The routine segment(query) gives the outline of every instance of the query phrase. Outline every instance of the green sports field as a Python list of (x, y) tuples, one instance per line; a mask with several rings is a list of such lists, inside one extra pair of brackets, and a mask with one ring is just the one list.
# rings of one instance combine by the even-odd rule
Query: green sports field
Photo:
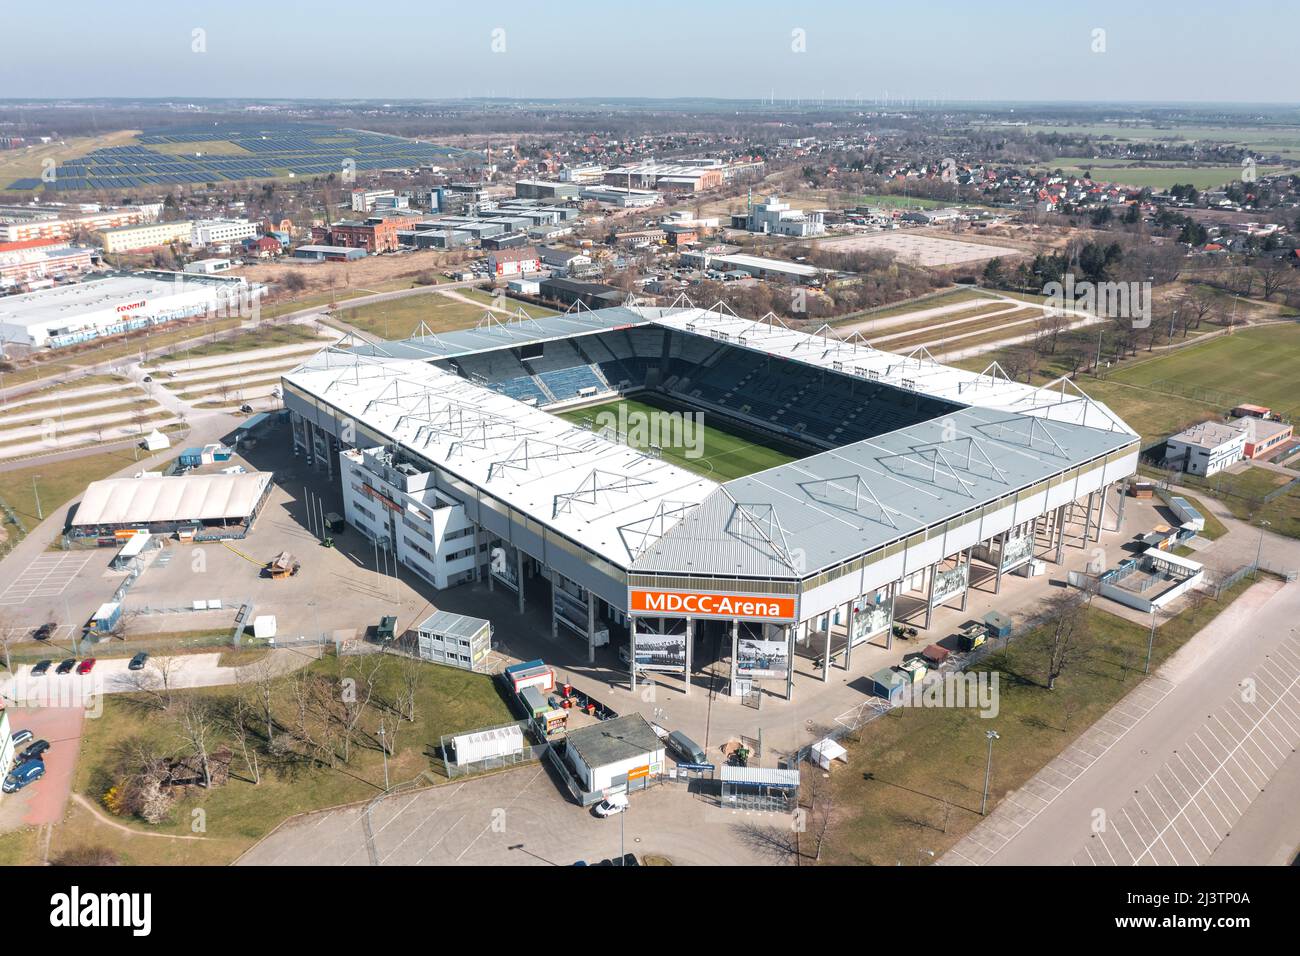
[(1142, 388), (1152, 392), (1203, 400), (1231, 397), (1236, 402), (1249, 402), (1267, 406), (1287, 417), (1300, 413), (1300, 391), (1296, 385), (1300, 378), (1300, 323), (1288, 322), (1253, 328), (1180, 349), (1166, 355), (1124, 366), (1110, 374), (1108, 380)]
[[(601, 424), (602, 413), (607, 413), (616, 428), (628, 436), (630, 445), (644, 450), (651, 443), (660, 444), (664, 460), (717, 481), (727, 481), (786, 463), (804, 455), (793, 447), (783, 447), (775, 440), (743, 431), (730, 422), (709, 413), (701, 413), (699, 430), (695, 431), (694, 419), (684, 407), (657, 397), (651, 400), (622, 399), (560, 412), (559, 417), (581, 424), (588, 420)], [(685, 420), (665, 418), (665, 414), (681, 413), (689, 415)], [(659, 442), (647, 441), (647, 437), (659, 437)]]

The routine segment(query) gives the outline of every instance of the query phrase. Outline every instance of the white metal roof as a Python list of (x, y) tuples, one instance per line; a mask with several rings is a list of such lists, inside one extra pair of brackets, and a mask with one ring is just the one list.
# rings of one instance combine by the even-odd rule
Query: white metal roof
[(72, 521), (72, 526), (91, 526), (176, 521), (208, 521), (244, 518), (251, 514), (264, 492), (272, 476), (270, 472), (252, 472), (232, 475), (222, 474), (111, 479), (93, 482), (89, 485)]
[(576, 328), (557, 329), (560, 319), (512, 323), (492, 335), (496, 347), (647, 322), (958, 403), (970, 408), (726, 483), (725, 487), (427, 363), (437, 357), (490, 344), (421, 339), (355, 350), (326, 349), (284, 379), (381, 435), (624, 568), (783, 576), (791, 575), (789, 549), (803, 551), (808, 568), (822, 567), (965, 510), (1133, 442), (1137, 433), (1067, 380), (1038, 388), (1012, 381), (993, 364), (984, 375), (939, 364), (921, 348), (905, 356), (876, 350), (859, 337), (849, 340), (791, 330), (777, 319), (757, 323), (711, 309), (617, 307), (564, 320)]
[(682, 514), (718, 488), (717, 483), (603, 437), (563, 419), (418, 360), (385, 358), (329, 349), (283, 377), (290, 383), (320, 398), (422, 458), (475, 485), (527, 515), (624, 567)]

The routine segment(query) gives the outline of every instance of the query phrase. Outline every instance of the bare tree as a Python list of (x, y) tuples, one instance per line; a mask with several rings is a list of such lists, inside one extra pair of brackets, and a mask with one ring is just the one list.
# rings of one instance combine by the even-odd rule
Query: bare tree
[(1084, 601), (1075, 592), (1063, 591), (1050, 598), (1046, 607), (1045, 624), (1050, 633), (1050, 651), (1048, 660), (1047, 689), (1054, 690), (1057, 679), (1072, 661), (1079, 650), (1086, 627), (1086, 607)]
[(182, 698), (177, 717), (177, 726), (178, 734), (187, 745), (197, 759), (203, 776), (203, 787), (211, 788), (211, 771), (209, 759), (210, 745), (216, 733), (216, 723), (213, 709), (206, 698), (192, 695)]

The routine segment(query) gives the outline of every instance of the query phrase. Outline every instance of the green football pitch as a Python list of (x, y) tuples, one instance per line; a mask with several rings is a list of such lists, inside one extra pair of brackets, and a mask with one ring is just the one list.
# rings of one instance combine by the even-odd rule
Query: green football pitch
[(645, 451), (652, 443), (660, 446), (664, 460), (717, 481), (726, 481), (777, 466), (805, 455), (796, 449), (743, 430), (721, 417), (705, 412), (695, 412), (673, 403), (661, 400), (650, 402), (632, 399), (622, 399), (557, 413), (561, 418), (580, 424), (593, 423), (598, 427), (607, 423), (626, 436), (629, 445)]

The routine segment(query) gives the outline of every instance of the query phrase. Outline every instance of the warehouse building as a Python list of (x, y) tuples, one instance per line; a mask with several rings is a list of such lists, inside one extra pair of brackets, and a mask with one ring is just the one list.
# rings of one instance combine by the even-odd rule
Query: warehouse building
[[(826, 662), (837, 652), (847, 669), (855, 645), (891, 639), (896, 601), (924, 628), (936, 608), (965, 603), (976, 561), (997, 594), (1005, 577), (1047, 559), (1062, 563), (1067, 537), (1084, 548), (1099, 540), (1108, 488), (1135, 473), (1140, 437), (1114, 414), (1065, 380), (1035, 388), (990, 370), (982, 374), (945, 366), (922, 354), (898, 355), (853, 342), (706, 309), (621, 306), (323, 352), (283, 378), (296, 453), (332, 477), (345, 459), (391, 456), (393, 469), (415, 484), (347, 478), (382, 494), (369, 535), (403, 536), (437, 560), (454, 558), (445, 577), (482, 580), (517, 597), (520, 614), (532, 600), (550, 604), (553, 631), (586, 642), (589, 662), (613, 633), (630, 642), (630, 683), (652, 670), (694, 675), (694, 646), (731, 648), (730, 694), (740, 700), (766, 682), (793, 694), (795, 648), (815, 645)], [(586, 428), (550, 413), (585, 401), (645, 391), (806, 448), (806, 457), (722, 483), (696, 473), (604, 428)], [(831, 648), (832, 624), (847, 635), (843, 647)]]
[(241, 537), (251, 529), (269, 494), (272, 474), (268, 472), (248, 472), (241, 474), (223, 474), (109, 479), (91, 482), (69, 521), (71, 535), (76, 538), (124, 538), (141, 531), (157, 534), (176, 534), (197, 540)]
[(558, 182), (534, 180), (518, 180), (515, 185), (515, 194), (517, 198), (526, 199), (541, 199), (555, 201), (575, 200), (580, 197), (581, 187), (578, 183), (568, 182)]
[(665, 762), (665, 746), (641, 714), (630, 714), (572, 730), (567, 733), (563, 747), (565, 764), (571, 769), (580, 788), (583, 803), (594, 802), (607, 793), (635, 791), (643, 788), (663, 773)]
[(776, 195), (772, 195), (764, 202), (751, 205), (746, 213), (732, 216), (732, 227), (752, 232), (795, 237), (809, 237), (823, 234), (825, 230), (824, 215), (819, 211), (807, 212), (791, 208), (788, 203), (781, 202)]
[(91, 279), (87, 281), (0, 299), (0, 338), (2, 342), (36, 348), (56, 348), (162, 323), (230, 309), (233, 300), (248, 288), (245, 280), (223, 277), (223, 284), (216, 284), (215, 278), (182, 276), (178, 273), (139, 274)]

